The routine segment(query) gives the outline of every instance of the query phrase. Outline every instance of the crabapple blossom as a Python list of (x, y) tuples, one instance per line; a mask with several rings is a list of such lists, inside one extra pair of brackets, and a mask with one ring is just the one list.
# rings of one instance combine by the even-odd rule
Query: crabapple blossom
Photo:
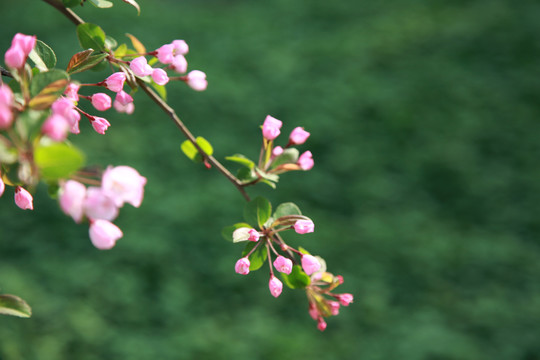
[(173, 60), (174, 56), (173, 51), (174, 53), (174, 46), (171, 44), (165, 44), (156, 50), (156, 56), (161, 63), (164, 64), (171, 64)]
[(271, 295), (277, 298), (281, 293), (283, 288), (283, 283), (273, 275), (271, 275), (269, 282), (269, 288)]
[(0, 197), (2, 196), (5, 190), (5, 184), (1, 176), (1, 173), (0, 176)]
[(284, 256), (279, 255), (276, 259), (273, 264), (277, 271), (284, 273), (288, 275), (291, 273), (293, 265), (292, 260), (284, 257)]
[(62, 210), (65, 214), (71, 216), (76, 223), (80, 223), (82, 220), (84, 214), (83, 210), (83, 206), (86, 195), (86, 187), (81, 183), (77, 181), (73, 180), (68, 180), (61, 186), (60, 190), (59, 199), (59, 203)]
[(204, 91), (207, 87), (208, 84), (206, 79), (206, 75), (204, 72), (197, 70), (193, 70), (186, 75), (186, 82), (188, 86), (197, 91)]
[(92, 117), (91, 123), (95, 131), (103, 135), (110, 125), (110, 124), (106, 119), (99, 117)]
[(265, 120), (262, 127), (262, 133), (264, 138), (268, 140), (273, 140), (278, 137), (280, 133), (280, 129), (282, 125), (282, 121), (279, 120), (269, 115), (265, 118)]
[(0, 104), (0, 130), (9, 128), (13, 122), (14, 117), (11, 108), (3, 104)]
[(30, 53), (35, 46), (36, 42), (36, 36), (26, 35), (25, 35), (21, 33), (17, 33), (12, 40), (12, 47), (15, 46), (19, 46), (27, 57), (29, 53)]
[(78, 93), (80, 86), (81, 85), (72, 82), (70, 83), (69, 83), (64, 92), (65, 97), (70, 100), (74, 103), (76, 103), (79, 101), (79, 97)]
[(310, 133), (306, 131), (301, 127), (296, 127), (291, 133), (289, 137), (289, 141), (291, 144), (298, 145), (305, 143), (305, 142), (310, 135)]
[(54, 141), (58, 142), (62, 141), (66, 139), (70, 128), (70, 125), (65, 117), (54, 113), (50, 116), (49, 116), (43, 124), (41, 129), (42, 133)]
[(320, 269), (320, 264), (318, 260), (314, 256), (306, 254), (303, 254), (301, 259), (302, 267), (304, 271), (307, 275), (310, 275), (316, 272)]
[(174, 48), (174, 52), (177, 56), (179, 53), (180, 55), (184, 55), (188, 53), (189, 52), (189, 48), (187, 44), (184, 40), (175, 40), (170, 44), (172, 44)]
[(112, 101), (111, 99), (107, 94), (103, 93), (96, 93), (91, 96), (91, 100), (92, 104), (97, 110), (102, 111), (108, 110), (112, 105)]
[(258, 231), (254, 229), (250, 229), (248, 232), (249, 236), (248, 240), (250, 241), (257, 242), (259, 240), (260, 236), (259, 232)]
[(273, 156), (276, 157), (282, 154), (284, 150), (281, 146), (277, 146), (273, 148), (272, 153)]
[(176, 72), (181, 74), (186, 72), (187, 70), (188, 65), (187, 61), (183, 55), (177, 55), (173, 57), (171, 64), (171, 68)]
[(300, 156), (297, 162), (297, 163), (301, 169), (306, 171), (311, 169), (314, 165), (314, 162), (312, 158), (312, 153), (309, 151), (307, 151), (300, 155)]
[(115, 72), (104, 80), (106, 88), (114, 92), (118, 92), (122, 91), (126, 78), (126, 74), (123, 72)]
[(89, 187), (87, 190), (83, 205), (84, 212), (88, 218), (95, 219), (101, 219), (111, 221), (115, 219), (118, 215), (119, 211), (114, 201), (110, 197), (106, 196), (101, 188), (97, 187)]
[(14, 96), (12, 91), (10, 87), (9, 86), (2, 83), (0, 83), (0, 104), (8, 106), (10, 106), (13, 104)]
[(126, 202), (135, 207), (140, 207), (144, 194), (144, 187), (147, 181), (147, 179), (139, 174), (136, 170), (128, 166), (118, 166), (116, 167), (108, 167), (104, 173), (102, 179), (102, 187), (104, 194), (108, 196), (113, 200), (117, 207), (121, 207)]
[(8, 67), (18, 69), (22, 68), (24, 64), (26, 59), (26, 55), (23, 50), (19, 45), (15, 45), (14, 47), (13, 45), (6, 51), (4, 59), (5, 63)]
[(147, 63), (147, 59), (143, 56), (139, 56), (131, 61), (129, 67), (130, 65), (130, 68), (136, 76), (146, 76), (151, 75), (153, 70), (151, 66)]
[(155, 83), (159, 85), (164, 85), (168, 83), (169, 82), (169, 78), (167, 75), (166, 71), (160, 68), (155, 68), (157, 69), (154, 69), (151, 76)]
[(109, 221), (100, 219), (95, 220), (90, 221), (89, 233), (90, 239), (93, 245), (97, 248), (101, 250), (106, 250), (111, 248), (115, 245), (116, 241), (122, 237), (123, 235), (122, 231), (115, 225)]
[(250, 261), (249, 260), (247, 257), (243, 257), (236, 262), (235, 267), (235, 272), (242, 275), (246, 275), (249, 274)]
[(17, 186), (15, 190), (14, 200), (15, 200), (16, 205), (20, 208), (24, 210), (29, 209), (29, 210), (33, 210), (33, 198), (31, 194), (26, 190), (20, 186)]
[(317, 326), (318, 330), (323, 331), (326, 329), (327, 325), (327, 324), (321, 316), (318, 320), (318, 322)]
[(352, 294), (348, 293), (345, 293), (337, 295), (338, 297), (339, 302), (344, 306), (348, 306), (351, 302), (352, 303), (354, 298)]
[(314, 232), (314, 224), (312, 220), (297, 220), (293, 226), (295, 231), (299, 234), (304, 234)]
[(335, 316), (339, 314), (340, 302), (336, 301), (329, 301), (328, 304), (330, 308), (331, 313), (334, 317)]

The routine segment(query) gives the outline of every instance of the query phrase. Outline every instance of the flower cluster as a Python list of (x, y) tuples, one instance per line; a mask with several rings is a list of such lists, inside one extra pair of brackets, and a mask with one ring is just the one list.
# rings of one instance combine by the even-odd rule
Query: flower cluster
[(120, 208), (127, 202), (135, 207), (140, 207), (143, 197), (146, 178), (142, 176), (133, 168), (126, 166), (108, 167), (101, 177), (101, 186), (95, 186), (87, 187), (77, 180), (67, 180), (61, 185), (59, 193), (59, 204), (64, 213), (72, 217), (75, 222), (80, 223), (84, 217), (88, 218), (90, 225), (90, 238), (94, 246), (99, 249), (111, 249), (122, 235), (119, 228), (111, 222), (118, 216)]

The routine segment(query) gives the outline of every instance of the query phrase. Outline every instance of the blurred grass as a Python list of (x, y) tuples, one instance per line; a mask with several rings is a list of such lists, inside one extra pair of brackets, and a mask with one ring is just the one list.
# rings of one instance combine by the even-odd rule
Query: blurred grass
[[(269, 297), (265, 271), (239, 278), (232, 270), (241, 249), (221, 240), (220, 228), (241, 219), (242, 199), (223, 177), (189, 162), (178, 149), (182, 139), (172, 123), (142, 96), (137, 96), (135, 116), (106, 114), (112, 124), (106, 136), (96, 135), (86, 123), (74, 141), (88, 153), (89, 163), (134, 165), (149, 180), (141, 209), (124, 208), (117, 222), (126, 234), (113, 251), (99, 252), (91, 247), (85, 226), (73, 224), (39, 188), (33, 213), (16, 210), (7, 191), (1, 201), (0, 286), (3, 292), (18, 294), (30, 302), (35, 314), (29, 321), (4, 317), (0, 329), (0, 359), (299, 359), (481, 359), (540, 359), (539, 206), (539, 62), (540, 4), (534, 1), (485, 0), (440, 2), (391, 0), (386, 2), (268, 1), (141, 1), (142, 15), (118, 1), (112, 10), (96, 10), (88, 4), (78, 12), (85, 20), (97, 23), (120, 41), (128, 31), (152, 49), (179, 37), (190, 43), (189, 67), (207, 72), (210, 85), (205, 93), (196, 93), (177, 83), (169, 86), (169, 101), (194, 132), (212, 141), (218, 158), (237, 152), (256, 157), (260, 139), (259, 126), (268, 113), (284, 121), (283, 134), (301, 125), (313, 134), (302, 150), (311, 149), (317, 165), (309, 173), (285, 174), (276, 192), (262, 187), (249, 190), (269, 197), (273, 202), (294, 201), (317, 223), (317, 233), (292, 240), (325, 257), (331, 270), (345, 276), (344, 291), (355, 293), (355, 303), (331, 320), (324, 335), (316, 330), (301, 292), (285, 291), (277, 300)], [(36, 35), (56, 50), (63, 67), (78, 45), (70, 24), (41, 2), (3, 2), (0, 49), (6, 49), (15, 31)]]

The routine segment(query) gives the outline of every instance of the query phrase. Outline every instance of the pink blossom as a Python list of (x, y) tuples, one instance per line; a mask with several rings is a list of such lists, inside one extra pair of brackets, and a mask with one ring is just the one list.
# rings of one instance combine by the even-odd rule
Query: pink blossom
[(189, 72), (186, 77), (186, 82), (188, 86), (197, 91), (202, 91), (206, 90), (208, 84), (206, 78), (206, 74), (203, 72), (198, 70), (194, 70), (190, 72)]
[(74, 180), (67, 180), (62, 186), (60, 190), (59, 200), (60, 206), (63, 212), (67, 215), (71, 216), (75, 222), (80, 223), (83, 217), (83, 203), (86, 196), (86, 187), (81, 183)]
[(306, 171), (311, 169), (314, 165), (314, 162), (312, 158), (312, 153), (309, 151), (307, 151), (300, 155), (300, 156), (297, 162), (301, 169)]
[(102, 179), (102, 186), (103, 192), (113, 200), (117, 207), (122, 207), (125, 201), (135, 207), (140, 207), (144, 194), (144, 187), (147, 181), (147, 179), (139, 174), (136, 169), (126, 166), (118, 166), (116, 167), (108, 167), (104, 173)]
[(36, 42), (36, 36), (25, 35), (21, 33), (17, 33), (12, 40), (12, 47), (15, 46), (19, 46), (23, 51), (26, 57), (30, 53), (35, 46)]
[(174, 40), (172, 43), (172, 44), (174, 48), (174, 53), (178, 55), (178, 54), (183, 55), (187, 54), (189, 50), (189, 48), (187, 44), (184, 40)]
[(314, 232), (314, 224), (312, 220), (297, 220), (293, 226), (295, 231), (299, 234), (304, 234)]
[(92, 243), (95, 247), (101, 250), (105, 250), (110, 249), (115, 245), (116, 241), (122, 237), (123, 235), (122, 231), (115, 225), (109, 221), (100, 219), (95, 220), (91, 220), (89, 231), (89, 235)]
[(276, 157), (282, 154), (284, 150), (281, 146), (277, 146), (272, 150), (272, 154), (275, 158)]
[(2, 83), (0, 83), (0, 105), (5, 105), (9, 107), (13, 104), (14, 96), (12, 91), (10, 87)]
[(64, 95), (70, 100), (74, 103), (76, 103), (79, 101), (79, 97), (78, 93), (80, 86), (81, 85), (71, 82), (73, 83), (69, 83), (64, 92)]
[(305, 143), (305, 142), (310, 135), (310, 133), (306, 131), (301, 127), (296, 127), (291, 133), (289, 139), (290, 143), (295, 145), (299, 145)]
[(94, 130), (100, 134), (105, 134), (105, 132), (111, 124), (105, 119), (100, 117), (93, 117), (91, 121), (92, 127), (93, 125)]
[(66, 139), (70, 128), (70, 124), (68, 123), (67, 119), (60, 115), (54, 113), (46, 119), (42, 126), (41, 130), (43, 134), (47, 136), (54, 141), (58, 142), (62, 141)]
[(161, 63), (166, 64), (171, 64), (173, 60), (174, 54), (173, 55), (174, 47), (172, 44), (165, 44), (156, 50), (157, 53), (156, 56)]
[(0, 197), (2, 196), (5, 190), (5, 184), (2, 178), (1, 173), (0, 176)]
[(96, 93), (91, 96), (91, 100), (92, 104), (97, 110), (102, 111), (108, 110), (112, 105), (112, 101), (111, 99), (107, 94), (103, 93)]
[(321, 317), (319, 317), (317, 326), (318, 330), (323, 331), (326, 329), (327, 325), (327, 324), (323, 318)]
[(79, 126), (79, 122), (81, 117), (79, 112), (75, 109), (71, 109), (66, 117), (70, 126), (70, 132), (74, 134), (78, 134), (80, 133)]
[(248, 258), (247, 257), (243, 257), (236, 262), (235, 267), (235, 272), (239, 274), (246, 275), (249, 273), (250, 262)]
[(18, 47), (18, 45), (13, 46), (13, 45), (6, 51), (4, 61), (5, 59), (5, 64), (9, 67), (17, 69), (19, 69), (23, 67), (25, 63), (26, 59), (26, 55), (19, 45)]
[(271, 275), (271, 277), (269, 281), (269, 289), (272, 295), (273, 296), (277, 298), (281, 293), (283, 288), (283, 283), (273, 275)]
[(69, 111), (73, 109), (74, 109), (74, 105), (72, 101), (65, 97), (61, 97), (52, 103), (51, 107), (53, 114), (57, 114), (62, 116), (67, 117)]
[(248, 240), (250, 241), (257, 242), (259, 240), (260, 236), (259, 232), (258, 231), (254, 229), (250, 229), (248, 232), (249, 236)]
[(280, 129), (282, 125), (282, 121), (279, 120), (269, 115), (265, 118), (262, 129), (263, 137), (268, 140), (273, 140), (278, 137), (280, 133)]
[(291, 273), (293, 265), (292, 260), (280, 255), (276, 259), (273, 264), (277, 271), (284, 273), (288, 275)]
[(135, 108), (133, 103), (129, 103), (125, 105), (124, 105), (118, 101), (115, 100), (113, 104), (113, 106), (117, 112), (131, 114), (134, 112), (134, 108)]
[(167, 75), (166, 71), (160, 68), (157, 68), (153, 70), (152, 74), (152, 78), (156, 84), (160, 85), (164, 85), (168, 83), (169, 82), (169, 78)]
[(134, 59), (130, 62), (130, 68), (136, 76), (146, 76), (151, 75), (153, 70), (151, 66), (147, 64), (147, 59), (143, 56), (141, 56)]
[(174, 71), (178, 73), (185, 73), (187, 70), (188, 65), (187, 61), (183, 55), (175, 55), (171, 63), (171, 66)]
[(328, 304), (330, 308), (331, 313), (334, 317), (335, 316), (339, 314), (340, 302), (336, 301), (329, 301)]
[(15, 190), (14, 200), (15, 200), (16, 205), (20, 208), (24, 210), (28, 209), (33, 210), (33, 198), (31, 194), (26, 190), (20, 186), (17, 186)]
[(304, 271), (307, 275), (310, 275), (316, 272), (320, 269), (320, 264), (319, 262), (314, 256), (306, 254), (303, 254), (302, 257), (301, 261), (302, 263), (302, 267)]
[(116, 72), (111, 75), (105, 79), (105, 82), (106, 88), (114, 92), (118, 92), (122, 91), (126, 78), (126, 74), (123, 72)]
[(11, 108), (3, 104), (0, 104), (0, 130), (6, 129), (10, 127), (13, 122), (14, 117)]
[(116, 96), (115, 98), (115, 102), (116, 101), (123, 105), (128, 105), (128, 104), (133, 102), (133, 97), (124, 91), (119, 91)]
[(339, 302), (344, 306), (348, 306), (351, 302), (352, 303), (354, 298), (352, 294), (348, 293), (343, 293), (345, 294), (339, 294), (338, 297)]
[(318, 320), (318, 319), (320, 316), (319, 312), (315, 304), (314, 304), (310, 302), (309, 305), (309, 311), (308, 309), (309, 314), (313, 319), (314, 320)]
[(114, 201), (110, 197), (106, 196), (101, 188), (95, 187), (89, 187), (86, 193), (83, 205), (84, 212), (88, 218), (95, 219), (101, 219), (111, 221), (115, 219), (118, 215), (119, 211)]

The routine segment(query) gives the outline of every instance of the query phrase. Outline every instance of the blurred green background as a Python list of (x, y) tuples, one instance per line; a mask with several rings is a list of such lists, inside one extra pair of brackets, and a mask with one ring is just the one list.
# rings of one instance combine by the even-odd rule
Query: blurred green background
[[(123, 42), (131, 32), (151, 50), (180, 37), (190, 44), (189, 67), (207, 72), (209, 90), (198, 94), (179, 82), (169, 86), (169, 101), (195, 134), (211, 140), (218, 160), (237, 152), (257, 157), (262, 122), (268, 113), (284, 122), (282, 140), (295, 126), (303, 126), (313, 134), (301, 150), (312, 150), (316, 164), (311, 172), (285, 174), (276, 192), (261, 185), (248, 192), (267, 196), (274, 204), (294, 200), (316, 223), (316, 233), (294, 239), (295, 243), (325, 257), (331, 271), (346, 278), (340, 289), (355, 294), (355, 302), (330, 321), (327, 331), (320, 333), (307, 313), (305, 294), (287, 289), (277, 300), (269, 295), (266, 270), (242, 277), (232, 271), (243, 246), (226, 243), (220, 236), (221, 228), (241, 219), (243, 199), (229, 183), (215, 171), (191, 163), (178, 149), (183, 139), (170, 120), (141, 94), (137, 94), (135, 115), (105, 114), (112, 124), (105, 137), (98, 135), (86, 124), (74, 142), (88, 153), (88, 163), (135, 166), (149, 180), (142, 208), (124, 207), (117, 222), (125, 234), (113, 250), (103, 252), (92, 248), (85, 225), (74, 224), (46, 194), (46, 187), (39, 187), (33, 212), (22, 212), (14, 206), (9, 190), (0, 201), (0, 291), (20, 295), (34, 307), (32, 319), (0, 318), (0, 360), (39, 359), (277, 359), (540, 360), (540, 140), (540, 2), (524, 0), (384, 1), (204, 1), (140, 0), (142, 15), (118, 0), (112, 10), (98, 10), (88, 4), (76, 11), (87, 21), (100, 24), (107, 33)], [(56, 50), (62, 68), (79, 47), (71, 24), (42, 1), (1, 1), (0, 48), (4, 53), (16, 31), (36, 35)], [(100, 81), (106, 72), (76, 77)]]

